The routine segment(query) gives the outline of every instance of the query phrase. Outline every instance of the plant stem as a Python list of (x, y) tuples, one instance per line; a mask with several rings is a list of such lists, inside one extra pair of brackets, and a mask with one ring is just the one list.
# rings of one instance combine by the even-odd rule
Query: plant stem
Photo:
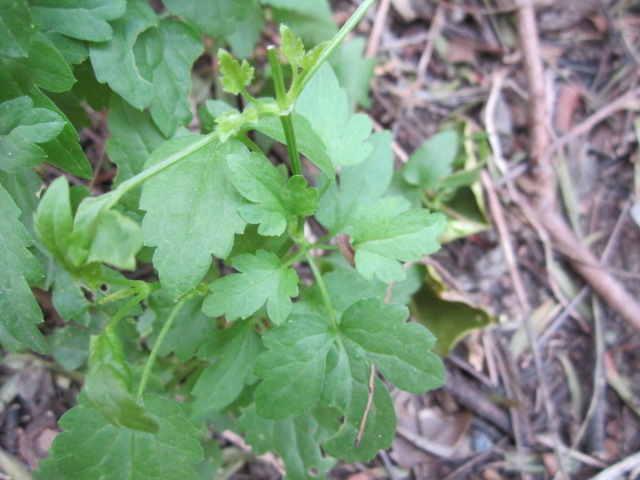
[(302, 175), (302, 171), (300, 161), (291, 113), (291, 106), (288, 102), (281, 65), (275, 47), (271, 46), (267, 49), (268, 57), (272, 72), (276, 94), (276, 100), (281, 111), (288, 113), (280, 115), (280, 120), (282, 124), (292, 169), (293, 175)]
[(371, 7), (375, 0), (364, 0), (363, 2), (339, 31), (329, 42), (323, 49), (319, 57), (313, 65), (308, 71), (304, 71), (302, 75), (292, 85), (290, 90), (291, 102), (293, 104), (299, 95), (315, 73), (341, 43), (348, 34), (364, 16), (367, 10)]
[(153, 347), (144, 369), (140, 383), (137, 392), (136, 396), (137, 402), (141, 400), (143, 394), (149, 379), (152, 368), (161, 346), (177, 315), (183, 307), (186, 302), (197, 292), (197, 290), (186, 295), (178, 302), (165, 322)]
[(106, 329), (110, 328), (114, 328), (123, 317), (134, 307), (139, 303), (143, 301), (149, 294), (150, 290), (146, 289), (136, 295), (130, 300), (114, 315), (107, 325)]
[(323, 279), (313, 257), (305, 247), (304, 251), (309, 265), (314, 275), (326, 308), (327, 308), (332, 328), (337, 332), (339, 327), (331, 300), (327, 289)]

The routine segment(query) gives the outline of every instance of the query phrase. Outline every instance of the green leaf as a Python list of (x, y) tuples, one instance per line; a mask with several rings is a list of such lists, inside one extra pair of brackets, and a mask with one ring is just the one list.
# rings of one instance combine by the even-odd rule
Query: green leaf
[(198, 34), (187, 24), (173, 20), (161, 20), (157, 28), (151, 28), (140, 35), (134, 49), (136, 64), (142, 76), (154, 86), (154, 93), (150, 102), (151, 115), (155, 122), (166, 137), (172, 137), (178, 125), (186, 125), (192, 118), (190, 107), (189, 93), (191, 89), (191, 67), (203, 50), (203, 44)]
[[(331, 179), (335, 178), (335, 168), (333, 164), (329, 153), (322, 138), (317, 134), (309, 121), (304, 117), (297, 113), (293, 112), (292, 117), (299, 151), (303, 154)], [(282, 143), (286, 143), (286, 140), (280, 118), (271, 117), (262, 117), (254, 128), (262, 133)]]
[(233, 173), (231, 178), (234, 185), (243, 197), (253, 204), (241, 207), (240, 214), (248, 224), (259, 224), (258, 233), (266, 236), (282, 234), (286, 229), (288, 222), (294, 221), (299, 216), (312, 216), (317, 206), (318, 193), (316, 188), (307, 188), (307, 183), (305, 178), (299, 175), (293, 176), (286, 182), (277, 170), (263, 155), (253, 153), (248, 156), (237, 155), (229, 157), (228, 162), (229, 167)]
[(36, 237), (33, 225), (36, 210), (40, 201), (38, 195), (42, 186), (42, 180), (33, 169), (23, 169), (13, 174), (8, 174), (0, 169), (0, 184), (9, 194), (22, 213), (20, 219), (30, 236), (34, 238)]
[[(217, 330), (216, 322), (203, 314), (202, 310), (203, 296), (192, 296), (184, 304), (177, 315), (158, 351), (158, 355), (165, 356), (174, 353), (179, 360), (185, 362), (193, 358), (199, 347), (210, 339)], [(175, 301), (168, 296), (162, 289), (152, 293), (148, 299), (149, 307), (155, 316), (154, 327), (154, 335), (147, 337), (150, 347), (154, 346), (157, 339), (157, 334), (164, 323), (175, 307)]]
[(413, 153), (407, 163), (403, 168), (402, 173), (404, 178), (409, 184), (419, 186), (425, 189), (434, 190), (438, 190), (441, 179), (451, 174), (453, 170), (453, 165), (458, 155), (460, 147), (460, 139), (457, 130), (446, 130), (435, 135), (423, 143), (418, 150)]
[(263, 338), (263, 343), (270, 349), (258, 357), (254, 370), (255, 375), (265, 379), (258, 385), (255, 395), (257, 414), (266, 419), (280, 419), (303, 414), (309, 410), (317, 403), (323, 388), (325, 374), (327, 353), (335, 338), (326, 319), (316, 314), (308, 315), (291, 315), (285, 323), (267, 333)]
[[(154, 150), (165, 141), (163, 134), (159, 131), (148, 113), (139, 111), (128, 105), (121, 97), (113, 95), (109, 107), (108, 125), (111, 137), (107, 139), (106, 148), (110, 160), (118, 166), (118, 172), (114, 182), (113, 188), (117, 187), (122, 182), (131, 178), (143, 170), (145, 161)], [(137, 209), (141, 188), (137, 188), (133, 191), (129, 192), (120, 201), (132, 210)]]
[(60, 425), (65, 431), (55, 438), (51, 453), (60, 480), (94, 480), (98, 478), (106, 480), (144, 480), (178, 478), (188, 480), (196, 480), (196, 476), (190, 464), (202, 460), (203, 456), (194, 427), (186, 418), (178, 405), (168, 400), (152, 395), (144, 396), (145, 412), (159, 424), (157, 433), (144, 432), (110, 424), (88, 403), (85, 395), (79, 395), (79, 405), (66, 413), (60, 421)]
[(132, 0), (127, 3), (126, 15), (112, 22), (113, 34), (109, 41), (101, 43), (91, 43), (90, 48), (90, 55), (97, 79), (102, 83), (108, 83), (112, 90), (119, 94), (130, 104), (140, 110), (148, 106), (156, 94), (155, 86), (143, 77), (137, 66), (134, 51), (134, 46), (140, 35), (149, 28), (157, 25), (158, 19), (154, 11), (145, 3), (140, 0)]
[(418, 322), (426, 327), (436, 336), (437, 340), (433, 349), (437, 354), (443, 357), (447, 356), (454, 347), (473, 330), (484, 328), (495, 322), (496, 318), (490, 315), (486, 310), (476, 307), (464, 301), (455, 301), (447, 299), (448, 290), (433, 267), (428, 267), (426, 271), (422, 270), (424, 281), (422, 288), (414, 295), (410, 306), (412, 313)]
[(151, 433), (157, 433), (159, 428), (158, 421), (147, 413), (144, 407), (136, 402), (130, 391), (132, 384), (131, 372), (126, 361), (123, 346), (121, 341), (111, 327), (107, 327), (100, 335), (91, 337), (89, 361), (89, 368), (83, 389), (87, 399), (106, 421), (113, 425)]
[(329, 4), (326, 0), (262, 0), (261, 3), (274, 7), (273, 16), (275, 22), (288, 25), (297, 37), (301, 37), (306, 44), (311, 45), (315, 45), (332, 38), (338, 30), (333, 18)]
[(398, 304), (384, 305), (377, 297), (356, 302), (344, 312), (340, 322), (340, 330), (343, 336), (348, 338), (365, 350), (368, 358), (376, 365), (385, 378), (401, 389), (413, 393), (421, 393), (440, 387), (444, 382), (444, 373), (441, 360), (434, 354), (428, 351), (434, 346), (435, 338), (427, 329), (416, 323), (406, 323), (409, 313), (407, 308)]
[(54, 181), (45, 194), (38, 208), (35, 221), (35, 229), (40, 239), (49, 252), (60, 262), (73, 270), (92, 262), (103, 262), (122, 269), (134, 270), (136, 265), (135, 255), (142, 245), (142, 238), (140, 227), (136, 222), (117, 211), (104, 208), (106, 196), (86, 198), (82, 201), (72, 225), (70, 195), (68, 184), (65, 177), (60, 177)]
[(0, 167), (4, 170), (12, 173), (22, 168), (38, 165), (46, 158), (46, 153), (36, 144), (48, 142), (56, 138), (64, 126), (65, 122), (61, 117), (51, 110), (33, 107), (33, 102), (29, 97), (23, 96), (0, 104), (0, 155), (3, 159)]
[(27, 56), (32, 36), (36, 33), (37, 28), (31, 17), (30, 10), (26, 0), (17, 0), (9, 2), (3, 2), (0, 6), (0, 29), (3, 33), (0, 37), (0, 54), (13, 57), (23, 57)]
[(234, 32), (238, 24), (249, 16), (253, 10), (258, 9), (253, 0), (193, 0), (189, 1), (179, 0), (165, 0), (164, 4), (170, 11), (180, 16), (196, 28), (202, 33), (214, 37), (222, 35), (228, 35)]
[(257, 311), (266, 303), (267, 314), (273, 323), (280, 324), (287, 318), (291, 309), (291, 302), (290, 298), (298, 295), (298, 276), (294, 270), (282, 264), (279, 258), (274, 253), (258, 250), (255, 255), (245, 254), (233, 258), (232, 264), (240, 273), (227, 275), (213, 282), (211, 286), (213, 293), (206, 298), (202, 309), (206, 314), (214, 317), (226, 314), (227, 321), (232, 321), (238, 318), (245, 319)]
[(373, 77), (376, 62), (374, 58), (369, 57), (365, 57), (364, 52), (366, 44), (364, 37), (358, 37), (350, 41), (343, 43), (329, 59), (330, 63), (333, 68), (340, 83), (346, 90), (351, 107), (357, 103), (366, 108), (370, 108), (371, 104), (369, 89), (369, 85)]
[(284, 461), (288, 479), (310, 480), (324, 478), (327, 471), (334, 466), (335, 460), (324, 455), (320, 445), (322, 441), (332, 435), (339, 428), (336, 411), (319, 406), (306, 413), (299, 416), (276, 420), (265, 419), (256, 414), (256, 408), (252, 405), (243, 412), (237, 424), (238, 428), (246, 433), (246, 442), (253, 447), (253, 452), (258, 455), (274, 450)]
[(40, 353), (48, 353), (48, 348), (46, 342), (35, 324), (43, 321), (42, 312), (28, 284), (35, 283), (41, 279), (43, 273), (39, 263), (27, 249), (33, 241), (19, 220), (21, 212), (5, 189), (0, 184), (0, 262), (1, 266), (0, 275), (0, 321), (9, 334), (17, 341)]
[(34, 18), (41, 28), (54, 31), (76, 39), (97, 42), (103, 42), (109, 40), (112, 35), (112, 29), (108, 22), (116, 20), (124, 15), (126, 7), (126, 0), (65, 0), (61, 1), (51, 0), (31, 0), (31, 11)]
[[(84, 282), (75, 279), (71, 274), (58, 264), (55, 265), (55, 279), (52, 297), (54, 306), (61, 319), (68, 321), (74, 320), (77, 323), (84, 326), (88, 326), (90, 319), (89, 309), (92, 305), (85, 296), (85, 292), (90, 290)], [(88, 339), (85, 347), (88, 351)]]
[(340, 458), (349, 463), (370, 461), (381, 449), (388, 448), (394, 437), (396, 426), (396, 416), (392, 400), (384, 383), (378, 378), (374, 379), (373, 397), (360, 442), (356, 446), (356, 440), (364, 417), (368, 402), (371, 366), (367, 360), (363, 350), (356, 344), (346, 339), (343, 343), (343, 347), (340, 352), (340, 358), (337, 364), (347, 371), (337, 378), (343, 381), (334, 386), (335, 395), (344, 396), (348, 406), (340, 429), (336, 435), (323, 443), (324, 450), (331, 455)]
[(64, 175), (55, 179), (51, 185), (47, 189), (38, 206), (34, 222), (34, 226), (36, 233), (45, 247), (59, 262), (64, 263), (69, 245), (73, 228), (73, 218), (71, 210), (71, 202), (69, 198), (69, 183)]
[(371, 204), (363, 205), (357, 210), (347, 231), (351, 235), (352, 245), (355, 251), (355, 261), (358, 271), (366, 278), (377, 277), (386, 283), (404, 279), (406, 274), (400, 262), (416, 261), (427, 255), (436, 251), (440, 246), (437, 239), (445, 228), (445, 216), (422, 209), (407, 210), (407, 202), (399, 197), (386, 197)]
[[(317, 71), (299, 97), (295, 108), (295, 112), (306, 118), (312, 129), (321, 139), (334, 168), (340, 166), (356, 165), (363, 161), (372, 151), (372, 146), (365, 141), (370, 137), (372, 127), (369, 117), (364, 114), (350, 114), (346, 91), (339, 86), (337, 78), (330, 66), (325, 64)], [(295, 124), (296, 132), (307, 126)]]
[(252, 107), (247, 107), (241, 112), (234, 109), (226, 111), (221, 114), (214, 120), (217, 125), (217, 132), (220, 136), (221, 142), (226, 142), (231, 137), (237, 134), (242, 129), (248, 125), (253, 124), (258, 122), (258, 112), (256, 108)]
[(305, 54), (305, 50), (304, 45), (301, 39), (295, 37), (289, 28), (284, 24), (280, 26), (281, 42), (281, 49), (284, 56), (294, 70), (298, 70), (300, 66), (300, 63)]
[(320, 199), (318, 211), (316, 216), (319, 222), (334, 233), (343, 233), (359, 206), (372, 203), (382, 197), (390, 185), (393, 169), (393, 157), (391, 149), (391, 136), (389, 132), (385, 131), (373, 134), (367, 142), (373, 147), (369, 156), (357, 166), (345, 167), (341, 170), (339, 184), (333, 181)]
[(226, 36), (228, 42), (231, 49), (237, 58), (248, 58), (255, 47), (259, 38), (265, 22), (263, 10), (256, 0), (251, 0), (248, 16), (238, 20), (234, 29), (231, 33)]
[[(157, 247), (153, 260), (163, 286), (174, 299), (193, 289), (203, 278), (210, 266), (212, 253), (219, 258), (226, 258), (233, 245), (234, 235), (243, 231), (245, 224), (237, 211), (244, 203), (230, 181), (230, 172), (226, 164), (226, 158), (232, 154), (241, 154), (247, 150), (237, 141), (230, 140), (223, 144), (215, 142), (189, 155), (182, 161), (151, 178), (144, 184), (139, 207), (147, 211), (142, 224), (145, 245)], [(183, 150), (202, 137), (188, 136), (167, 142), (154, 152), (146, 164), (147, 168)]]
[(53, 92), (63, 92), (68, 90), (74, 85), (75, 81), (71, 68), (63, 57), (53, 45), (39, 39), (31, 41), (28, 57), (20, 60), (21, 65), (26, 71), (28, 76), (39, 86), (45, 90)]
[(214, 360), (212, 364), (206, 367), (199, 377), (192, 391), (197, 397), (193, 405), (195, 416), (214, 410), (221, 410), (237, 399), (245, 386), (256, 379), (251, 373), (257, 356), (263, 349), (260, 337), (256, 332), (253, 321), (235, 323), (230, 327), (220, 331), (203, 345), (198, 352), (198, 357), (207, 360)]
[(53, 357), (57, 364), (67, 371), (73, 371), (84, 365), (88, 357), (88, 349), (90, 341), (90, 332), (88, 328), (74, 325), (66, 325), (57, 328), (47, 338)]
[(244, 59), (241, 64), (231, 56), (228, 52), (223, 49), (219, 49), (218, 54), (218, 60), (221, 76), (220, 80), (224, 87), (224, 90), (234, 95), (244, 92), (246, 87), (250, 84), (254, 76), (254, 68)]

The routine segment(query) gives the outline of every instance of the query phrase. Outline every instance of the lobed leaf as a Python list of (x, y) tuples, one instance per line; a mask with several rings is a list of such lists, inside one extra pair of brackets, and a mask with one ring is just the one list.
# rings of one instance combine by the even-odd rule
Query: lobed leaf
[(294, 269), (282, 265), (281, 261), (274, 253), (258, 250), (255, 255), (247, 254), (239, 255), (233, 258), (232, 264), (240, 273), (227, 275), (213, 282), (211, 286), (213, 293), (206, 298), (202, 308), (206, 314), (214, 317), (225, 314), (228, 322), (240, 318), (245, 319), (260, 309), (266, 303), (267, 314), (273, 323), (280, 324), (287, 318), (291, 309), (291, 302), (290, 297), (298, 296), (298, 277)]
[(126, 0), (65, 0), (61, 1), (51, 0), (31, 0), (31, 11), (34, 18), (43, 30), (50, 30), (81, 40), (96, 42), (103, 42), (109, 40), (113, 33), (109, 22), (116, 20), (124, 15), (126, 7)]
[(227, 328), (218, 332), (199, 349), (198, 358), (216, 361), (204, 369), (193, 388), (192, 393), (197, 397), (193, 405), (195, 416), (213, 410), (221, 410), (237, 399), (245, 385), (255, 381), (255, 377), (251, 373), (257, 356), (263, 349), (259, 335), (255, 331), (253, 322), (238, 322)]
[(409, 160), (402, 170), (402, 174), (406, 182), (412, 185), (420, 186), (425, 189), (437, 190), (441, 180), (451, 174), (453, 170), (453, 165), (458, 155), (460, 142), (459, 133), (455, 130), (446, 130), (435, 135), (423, 143), (411, 156)]
[(220, 80), (224, 87), (224, 90), (234, 95), (244, 92), (246, 87), (250, 84), (254, 76), (255, 69), (249, 65), (249, 63), (244, 59), (241, 64), (231, 56), (228, 52), (223, 49), (219, 49), (218, 54), (218, 60), (221, 76)]
[(134, 53), (137, 66), (142, 76), (154, 86), (153, 94), (150, 100), (150, 109), (151, 115), (156, 124), (168, 139), (175, 133), (177, 126), (187, 124), (192, 118), (190, 107), (189, 93), (191, 88), (191, 72), (192, 66), (203, 50), (202, 40), (192, 27), (187, 24), (173, 20), (161, 20), (156, 28), (150, 28), (140, 35), (134, 47)]
[(228, 158), (229, 167), (233, 173), (231, 178), (234, 185), (241, 195), (252, 203), (241, 208), (240, 214), (248, 224), (259, 224), (258, 233), (267, 236), (280, 235), (285, 231), (288, 223), (299, 216), (306, 216), (313, 215), (317, 207), (318, 191), (314, 188), (307, 188), (307, 183), (305, 178), (299, 175), (290, 177), (286, 182), (274, 166), (263, 156), (259, 154), (253, 153), (248, 156), (235, 155)]
[(190, 465), (203, 459), (202, 449), (196, 437), (195, 427), (187, 420), (177, 403), (152, 395), (144, 396), (144, 406), (146, 413), (158, 423), (157, 433), (145, 432), (107, 423), (82, 394), (78, 399), (79, 405), (66, 413), (59, 422), (64, 432), (56, 437), (51, 451), (52, 461), (42, 465), (44, 475), (61, 480), (92, 480), (99, 478), (106, 480), (145, 480), (177, 478), (188, 480), (196, 480), (196, 475)]
[[(325, 64), (317, 71), (299, 97), (296, 104), (295, 111), (307, 120), (313, 130), (322, 140), (327, 154), (331, 160), (333, 167), (355, 165), (363, 161), (372, 151), (372, 146), (366, 142), (371, 133), (372, 126), (368, 116), (364, 114), (351, 114), (348, 110), (348, 102), (346, 92), (339, 84), (335, 74), (329, 65)], [(305, 125), (295, 124), (296, 131), (306, 129)], [(311, 162), (315, 160), (310, 157)]]
[(366, 278), (377, 277), (386, 283), (404, 279), (407, 275), (399, 262), (416, 261), (439, 249), (438, 237), (445, 228), (445, 217), (440, 213), (431, 213), (424, 209), (407, 210), (407, 202), (399, 197), (386, 197), (371, 204), (361, 205), (356, 212), (347, 231), (351, 235), (355, 256), (356, 269)]
[(319, 406), (302, 415), (276, 420), (265, 419), (256, 414), (255, 406), (251, 406), (242, 413), (237, 425), (240, 430), (246, 432), (246, 440), (253, 448), (254, 453), (260, 455), (270, 451), (276, 451), (284, 461), (287, 473), (287, 478), (299, 480), (309, 480), (325, 478), (325, 473), (334, 466), (335, 460), (323, 454), (320, 443), (334, 433), (338, 427), (336, 412), (325, 407)]
[(40, 280), (43, 274), (40, 264), (27, 249), (33, 241), (19, 220), (20, 211), (7, 191), (0, 184), (0, 262), (1, 266), (0, 275), (0, 323), (15, 340), (40, 353), (48, 353), (47, 345), (36, 325), (44, 320), (42, 312), (28, 284), (34, 283)]
[[(154, 265), (157, 269), (163, 286), (171, 297), (176, 298), (192, 290), (202, 279), (211, 265), (211, 253), (220, 258), (226, 258), (232, 248), (235, 234), (242, 232), (246, 223), (237, 212), (244, 203), (230, 181), (230, 173), (225, 160), (230, 154), (241, 154), (247, 150), (237, 141), (230, 140), (223, 144), (215, 142), (191, 154), (178, 164), (163, 171), (144, 183), (139, 207), (147, 212), (142, 223), (145, 245), (157, 247), (153, 259)], [(146, 164), (147, 168), (181, 151), (201, 137), (189, 136), (168, 141), (153, 153)]]
[(166, 0), (164, 3), (170, 11), (180, 16), (203, 33), (209, 36), (216, 37), (222, 35), (229, 35), (233, 33), (240, 22), (246, 19), (254, 11), (258, 9), (253, 0), (193, 0), (189, 1), (179, 0)]

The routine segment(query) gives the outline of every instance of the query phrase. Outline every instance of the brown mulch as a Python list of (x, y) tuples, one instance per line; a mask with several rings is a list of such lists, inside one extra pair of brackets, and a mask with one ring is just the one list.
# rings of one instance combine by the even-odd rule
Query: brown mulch
[[(474, 132), (494, 131), (485, 187), (498, 201), (487, 208), (495, 228), (447, 245), (433, 257), (452, 276), (459, 293), (498, 316), (499, 322), (464, 339), (446, 361), (448, 381), (444, 388), (421, 397), (394, 391), (399, 429), (392, 448), (367, 465), (337, 465), (330, 478), (355, 480), (386, 479), (588, 479), (601, 472), (601, 479), (640, 479), (640, 409), (640, 332), (574, 270), (575, 252), (567, 251), (528, 208), (551, 184), (539, 178), (531, 161), (531, 134), (541, 124), (531, 125), (531, 94), (514, 0), (382, 0), (369, 13), (357, 31), (369, 39), (368, 51), (377, 58), (370, 114), (377, 124), (394, 132), (396, 159), (401, 162), (446, 121), (466, 121)], [(605, 270), (634, 298), (640, 298), (640, 218), (632, 216), (638, 197), (638, 139), (634, 125), (640, 105), (629, 100), (586, 129), (580, 123), (640, 86), (640, 2), (630, 0), (534, 1), (548, 117), (541, 120), (549, 139), (548, 152), (560, 193), (554, 208), (570, 221), (572, 234), (601, 260)], [(57, 430), (56, 418), (73, 405), (78, 383), (58, 374), (52, 364), (16, 356), (13, 364), (0, 365), (0, 447), (32, 469), (45, 454)], [(252, 461), (235, 478), (276, 478), (269, 467)], [(336, 19), (345, 20), (360, 2), (332, 0)], [(615, 470), (609, 466), (628, 459), (627, 469)], [(508, 249), (514, 253), (515, 265), (509, 265)], [(377, 15), (386, 3), (389, 9), (385, 16)]]

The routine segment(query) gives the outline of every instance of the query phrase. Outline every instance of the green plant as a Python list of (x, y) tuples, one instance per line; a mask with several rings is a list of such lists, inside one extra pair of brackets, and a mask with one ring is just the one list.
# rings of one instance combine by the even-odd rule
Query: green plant
[[(0, 227), (4, 267), (0, 276), (0, 338), (6, 352), (28, 348), (42, 354), (51, 353), (63, 368), (87, 373), (77, 405), (59, 421), (63, 429), (37, 476), (42, 479), (210, 478), (218, 463), (209, 427), (231, 428), (244, 434), (256, 453), (274, 449), (283, 459), (290, 478), (321, 478), (339, 457), (348, 462), (366, 461), (391, 443), (395, 429), (395, 414), (385, 380), (404, 390), (420, 394), (445, 382), (441, 360), (429, 351), (435, 340), (424, 326), (407, 322), (409, 299), (422, 283), (417, 271), (403, 266), (437, 250), (446, 216), (426, 210), (401, 195), (389, 194), (393, 173), (390, 133), (373, 133), (367, 115), (355, 113), (333, 70), (326, 62), (374, 0), (366, 0), (337, 34), (329, 22), (320, 22), (333, 38), (310, 49), (286, 27), (281, 28), (281, 49), (267, 49), (275, 99), (250, 94), (256, 72), (247, 61), (238, 62), (223, 49), (217, 54), (223, 90), (244, 100), (242, 111), (219, 100), (209, 100), (200, 108), (201, 135), (188, 131), (190, 70), (204, 49), (199, 33), (220, 39), (246, 55), (256, 38), (263, 11), (255, 0), (163, 2), (168, 10), (182, 19), (158, 14), (141, 0), (78, 0), (72, 9), (64, 2), (14, 0), (0, 6), (0, 17), (9, 33), (0, 40), (0, 59), (5, 73), (0, 80)], [(111, 135), (105, 149), (118, 170), (111, 191), (95, 197), (84, 184), (71, 186), (65, 175), (57, 178), (40, 193), (43, 160), (79, 178), (90, 179), (94, 172), (79, 146), (77, 129), (89, 123), (83, 103), (98, 111), (106, 107)], [(269, 1), (260, 2), (307, 38), (328, 10), (324, 2)], [(45, 339), (37, 325), (44, 319), (30, 287), (51, 290), (56, 311), (67, 324), (49, 330)], [(251, 131), (286, 145), (291, 168), (269, 162)], [(318, 168), (317, 188), (307, 186), (300, 153)], [(138, 280), (128, 273), (147, 263), (153, 266), (158, 281)], [(313, 216), (327, 233), (317, 239), (304, 229)], [(313, 29), (299, 19), (313, 13)]]

